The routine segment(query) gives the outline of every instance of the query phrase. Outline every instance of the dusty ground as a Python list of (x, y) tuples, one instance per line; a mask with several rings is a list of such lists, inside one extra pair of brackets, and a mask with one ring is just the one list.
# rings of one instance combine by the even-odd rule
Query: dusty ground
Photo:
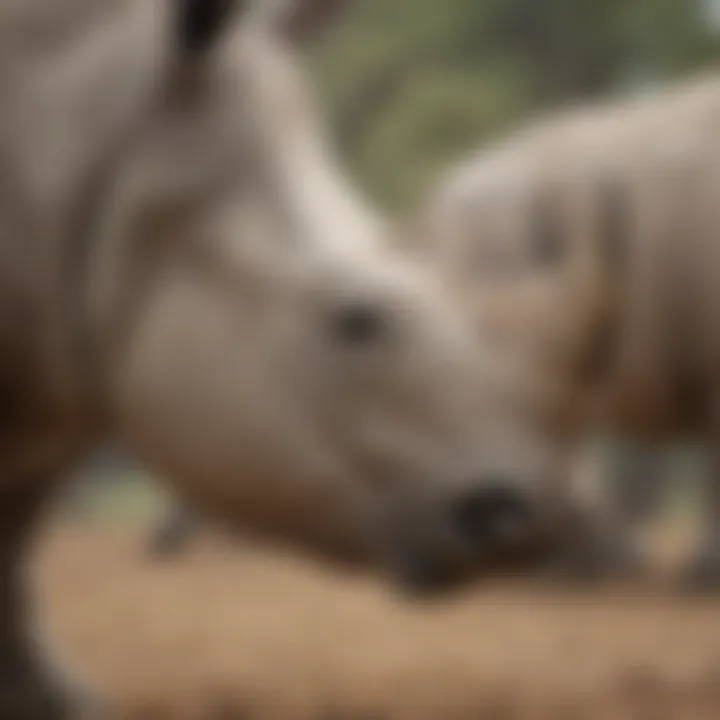
[(47, 621), (63, 651), (122, 700), (131, 719), (232, 719), (413, 720), (536, 720), (647, 720), (720, 718), (720, 600), (687, 599), (667, 590), (653, 588), (568, 595), (530, 587), (492, 586), (431, 607), (408, 606), (366, 578), (340, 578), (309, 565), (248, 549), (232, 549), (208, 538), (182, 559), (163, 564), (143, 556), (143, 533), (116, 528), (85, 526), (55, 530), (40, 549), (37, 578)]

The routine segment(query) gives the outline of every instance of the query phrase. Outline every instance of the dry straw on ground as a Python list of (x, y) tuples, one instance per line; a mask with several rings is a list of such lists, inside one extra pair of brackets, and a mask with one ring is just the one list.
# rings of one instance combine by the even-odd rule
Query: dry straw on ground
[(427, 608), (405, 604), (368, 579), (338, 576), (291, 559), (204, 539), (187, 557), (163, 564), (144, 556), (140, 533), (108, 528), (58, 528), (40, 548), (37, 577), (49, 624), (58, 643), (123, 701), (126, 720), (661, 720), (700, 720), (720, 717), (720, 603), (711, 599), (689, 599), (653, 589), (565, 595), (526, 587), (489, 586)]

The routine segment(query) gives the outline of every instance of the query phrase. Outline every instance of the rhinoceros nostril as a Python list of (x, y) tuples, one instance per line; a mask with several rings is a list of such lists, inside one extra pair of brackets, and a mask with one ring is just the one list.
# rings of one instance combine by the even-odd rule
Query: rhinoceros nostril
[(532, 518), (532, 509), (529, 501), (518, 491), (504, 483), (498, 482), (491, 485), (484, 483), (482, 488), (477, 489), (455, 501), (452, 508), (452, 520), (461, 537), (478, 549), (489, 550), (501, 550), (508, 549), (519, 543), (528, 531)]

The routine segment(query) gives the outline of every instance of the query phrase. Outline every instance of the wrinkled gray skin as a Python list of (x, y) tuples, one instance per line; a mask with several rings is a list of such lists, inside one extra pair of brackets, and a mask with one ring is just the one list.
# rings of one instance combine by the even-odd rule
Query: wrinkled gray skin
[[(717, 119), (720, 115), (720, 79), (714, 74), (690, 84), (619, 103), (575, 109), (540, 120), (471, 158), (440, 184), (406, 239), (444, 275), (448, 287), (470, 311), (486, 351), (491, 347), (506, 358), (516, 380), (495, 385), (495, 412), (522, 405), (561, 465), (542, 465), (522, 478), (512, 469), (512, 458), (497, 457), (498, 480), (522, 495), (542, 477), (570, 496), (576, 492), (573, 475), (582, 441), (596, 434), (630, 438), (650, 445), (692, 438), (707, 444), (716, 466), (718, 434), (717, 397), (720, 386), (720, 298), (717, 279), (720, 272), (720, 159), (717, 148)], [(713, 471), (707, 484), (706, 530), (687, 578), (695, 586), (720, 588), (720, 470)], [(620, 532), (612, 523), (604, 530), (593, 528), (585, 549), (612, 565)], [(620, 550), (618, 567), (628, 565)], [(579, 540), (572, 544), (573, 551), (583, 548)], [(587, 555), (578, 561), (587, 567)], [(609, 520), (619, 517), (610, 509)]]
[[(335, 557), (352, 556), (415, 588), (452, 584), (514, 548), (512, 526), (525, 509), (491, 485), (479, 452), (486, 392), (476, 380), (479, 350), (474, 334), (433, 277), (389, 248), (382, 224), (339, 174), (299, 76), (290, 40), (305, 38), (329, 2), (228, 3), (223, 0), (4, 0), (0, 13), (0, 399), (0, 718), (46, 720), (76, 716), (64, 688), (51, 682), (30, 639), (22, 575), (24, 554), (60, 475), (108, 436), (116, 439), (192, 506), (233, 526)], [(509, 416), (499, 441), (518, 444), (517, 466), (532, 462), (531, 440)]]

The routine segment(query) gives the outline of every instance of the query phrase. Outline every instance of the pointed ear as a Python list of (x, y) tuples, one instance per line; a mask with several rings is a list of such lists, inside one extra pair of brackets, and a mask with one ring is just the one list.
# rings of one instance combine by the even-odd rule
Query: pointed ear
[(238, 11), (247, 3), (242, 0), (174, 0), (177, 9), (178, 41), (182, 53), (193, 56), (206, 52), (213, 44), (221, 34), (229, 19), (234, 12)]
[(289, 39), (294, 43), (302, 44), (310, 41), (319, 35), (330, 22), (351, 4), (351, 0), (275, 0), (274, 17), (273, 19), (279, 32)]

